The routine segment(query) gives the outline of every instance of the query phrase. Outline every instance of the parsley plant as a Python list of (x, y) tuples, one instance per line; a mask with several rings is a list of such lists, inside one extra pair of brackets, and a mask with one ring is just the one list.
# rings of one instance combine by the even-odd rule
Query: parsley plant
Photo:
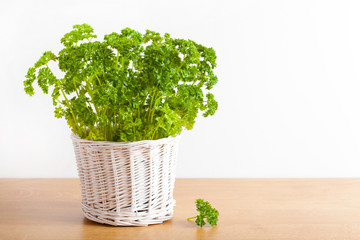
[[(173, 39), (167, 33), (162, 36), (156, 32), (148, 30), (143, 34), (129, 28), (125, 28), (119, 33), (114, 32), (104, 36), (104, 41), (97, 41), (92, 27), (87, 24), (73, 25), (73, 30), (65, 34), (61, 41), (64, 47), (57, 55), (49, 51), (44, 52), (38, 61), (28, 71), (24, 82), (25, 92), (30, 95), (34, 94), (33, 82), (36, 82), (45, 94), (51, 93), (56, 118), (65, 118), (72, 131), (84, 139), (89, 139), (99, 141), (132, 141), (157, 139), (180, 134), (183, 128), (192, 129), (199, 110), (206, 117), (214, 114), (218, 106), (217, 102), (209, 91), (217, 82), (217, 76), (212, 72), (216, 65), (216, 55), (214, 50), (201, 45), (191, 40)], [(57, 77), (49, 67), (49, 61), (55, 61), (60, 70), (64, 73), (64, 77)]]

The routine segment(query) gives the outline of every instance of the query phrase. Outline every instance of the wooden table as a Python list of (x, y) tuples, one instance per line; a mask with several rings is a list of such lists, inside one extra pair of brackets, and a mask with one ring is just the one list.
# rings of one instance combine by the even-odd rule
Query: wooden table
[[(145, 227), (112, 227), (91, 222), (83, 217), (80, 207), (80, 189), (78, 179), (0, 179), (0, 240), (15, 239), (53, 240), (60, 239), (92, 239), (96, 240), (107, 239), (111, 240), (120, 239), (219, 239), (223, 240), (240, 239), (288, 240), (299, 239), (313, 240), (360, 239), (360, 179), (177, 179), (175, 187), (175, 198), (177, 202), (173, 219), (162, 224)], [(186, 221), (187, 217), (196, 215), (194, 200), (200, 197), (204, 198), (220, 211), (220, 217), (218, 226), (214, 227), (207, 226), (202, 228), (196, 226), (193, 221)]]

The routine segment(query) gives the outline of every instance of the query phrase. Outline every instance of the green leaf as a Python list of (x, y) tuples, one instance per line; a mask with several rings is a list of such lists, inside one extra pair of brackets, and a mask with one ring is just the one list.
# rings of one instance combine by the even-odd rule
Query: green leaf
[(195, 223), (199, 226), (202, 227), (207, 223), (204, 221), (204, 217), (200, 215), (199, 215), (197, 216), (196, 217)]
[(70, 32), (65, 34), (63, 38), (62, 37), (61, 42), (65, 47), (69, 47), (73, 46), (80, 41), (86, 39), (90, 40), (92, 38), (96, 38), (97, 36), (93, 34), (92, 34), (94, 30), (93, 29), (90, 25), (86, 24), (81, 24), (83, 25), (74, 25), (73, 28), (74, 30)]
[(31, 96), (34, 94), (34, 89), (32, 85), (35, 80), (36, 80), (36, 76), (35, 73), (36, 69), (34, 67), (30, 67), (32, 68), (29, 68), (27, 73), (25, 77), (26, 77), (26, 79), (23, 83), (24, 85), (24, 89), (27, 94)]
[(57, 59), (56, 55), (50, 51), (47, 51), (43, 53), (43, 54), (38, 61), (34, 64), (34, 68), (38, 68), (45, 65), (50, 61), (52, 61), (50, 60), (56, 61)]

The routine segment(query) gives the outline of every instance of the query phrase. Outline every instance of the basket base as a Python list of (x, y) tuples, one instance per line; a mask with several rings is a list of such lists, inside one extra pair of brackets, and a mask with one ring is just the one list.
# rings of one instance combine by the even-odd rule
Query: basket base
[(152, 211), (151, 213), (139, 212), (128, 212), (124, 211), (120, 212), (112, 212), (114, 211), (109, 212), (99, 209), (95, 209), (88, 205), (82, 203), (82, 210), (85, 217), (90, 220), (96, 222), (103, 224), (106, 224), (114, 226), (147, 226), (153, 224), (159, 224), (171, 219), (173, 216), (173, 205), (159, 211)]

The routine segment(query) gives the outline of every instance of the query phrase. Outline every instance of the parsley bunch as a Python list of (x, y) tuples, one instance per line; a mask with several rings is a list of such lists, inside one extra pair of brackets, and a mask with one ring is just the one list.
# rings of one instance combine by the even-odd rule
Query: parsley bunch
[(214, 208), (213, 209), (211, 205), (208, 201), (204, 201), (203, 199), (197, 199), (196, 202), (196, 206), (197, 210), (199, 213), (200, 214), (194, 217), (191, 217), (186, 220), (188, 220), (196, 218), (196, 220), (195, 221), (198, 226), (202, 227), (206, 224), (204, 219), (212, 226), (213, 226), (217, 225), (219, 212)]
[[(129, 28), (125, 28), (119, 33), (112, 33), (104, 36), (104, 41), (96, 41), (97, 36), (93, 32), (93, 28), (87, 24), (73, 25), (73, 30), (65, 34), (61, 41), (64, 47), (57, 55), (49, 51), (44, 52), (40, 59), (28, 70), (24, 84), (25, 92), (30, 95), (34, 94), (33, 82), (36, 82), (45, 94), (51, 93), (56, 118), (65, 118), (72, 131), (84, 139), (90, 139), (98, 141), (132, 141), (157, 139), (180, 134), (183, 128), (192, 129), (199, 110), (206, 117), (214, 114), (218, 106), (217, 102), (209, 91), (217, 82), (217, 76), (212, 72), (216, 65), (216, 55), (214, 50), (198, 44), (191, 40), (173, 39), (167, 33), (163, 36), (156, 32), (148, 30), (143, 34)], [(54, 60), (65, 76), (61, 77), (55, 76), (48, 63)]]

